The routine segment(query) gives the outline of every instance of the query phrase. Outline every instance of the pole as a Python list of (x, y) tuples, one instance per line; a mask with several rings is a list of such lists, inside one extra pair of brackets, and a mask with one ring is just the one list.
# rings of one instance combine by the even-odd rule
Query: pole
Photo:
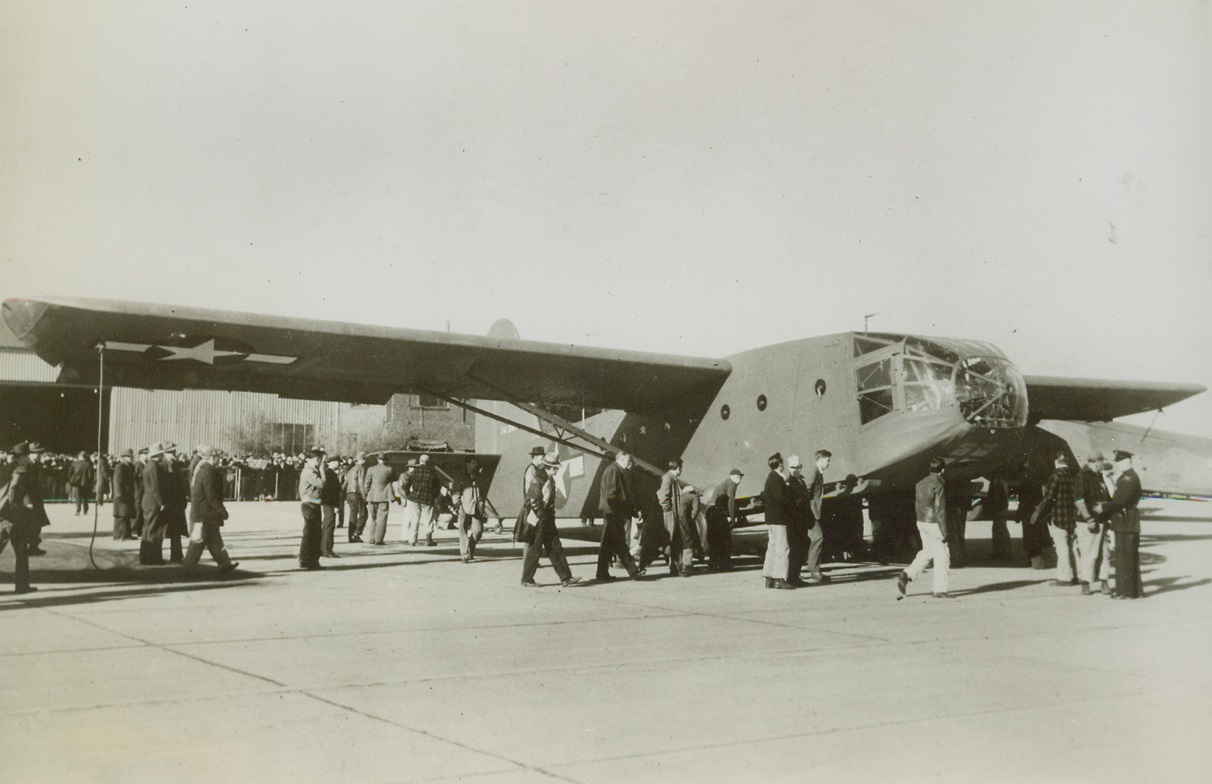
[[(97, 391), (98, 399), (98, 418), (96, 448), (97, 458), (97, 478), (94, 482), (94, 489), (98, 489), (100, 485), (101, 466), (104, 456), (101, 451), (102, 447), (104, 363), (105, 342), (98, 344), (99, 371)], [(94, 523), (88, 553), (90, 563), (94, 569), (99, 569), (93, 555), (93, 551), (99, 523), (101, 492), (99, 491), (94, 501)]]

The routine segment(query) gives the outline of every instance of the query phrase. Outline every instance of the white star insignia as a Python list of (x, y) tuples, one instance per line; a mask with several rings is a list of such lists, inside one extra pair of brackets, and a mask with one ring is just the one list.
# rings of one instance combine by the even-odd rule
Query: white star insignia
[(162, 361), (187, 360), (195, 360), (212, 366), (217, 357), (238, 356), (244, 352), (234, 351), (215, 350), (215, 339), (211, 339), (194, 347), (164, 346), (160, 347), (171, 352), (172, 356), (164, 357)]

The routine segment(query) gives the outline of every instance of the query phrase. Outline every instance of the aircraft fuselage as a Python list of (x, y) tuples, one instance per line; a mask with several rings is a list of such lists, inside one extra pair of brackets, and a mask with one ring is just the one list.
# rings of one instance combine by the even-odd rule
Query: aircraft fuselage
[[(953, 466), (952, 476), (977, 477), (1022, 438), (1027, 418), (1025, 387), (1017, 370), (996, 348), (982, 343), (901, 336), (843, 333), (768, 346), (727, 357), (733, 371), (714, 394), (657, 412), (606, 411), (586, 418), (577, 424), (592, 434), (661, 468), (678, 456), (684, 460), (682, 480), (701, 489), (723, 481), (731, 469), (740, 468), (746, 475), (737, 494), (748, 497), (760, 493), (771, 453), (798, 454), (809, 464), (818, 448), (834, 455), (826, 480), (838, 480), (849, 475), (868, 479), (873, 493), (909, 488), (924, 475), (930, 457), (940, 456)], [(533, 434), (483, 418), (477, 432), (477, 450), (503, 454), (489, 496), (504, 515), (517, 510), (521, 499), (521, 479), (532, 445), (552, 446)], [(558, 478), (563, 494), (560, 514), (570, 517), (599, 517), (597, 487), (604, 460), (562, 445), (558, 447), (565, 464)], [(551, 431), (535, 417), (505, 404), (484, 404), (513, 421)], [(636, 471), (640, 492), (655, 492), (657, 477)]]

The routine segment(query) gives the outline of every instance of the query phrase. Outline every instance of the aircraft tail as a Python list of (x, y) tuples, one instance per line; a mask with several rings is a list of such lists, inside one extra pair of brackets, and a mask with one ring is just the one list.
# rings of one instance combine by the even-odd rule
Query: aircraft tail
[[(509, 427), (501, 422), (486, 416), (476, 416), (475, 447), (476, 452), (501, 454), (500, 437), (504, 428)], [(520, 339), (520, 334), (515, 325), (508, 319), (498, 319), (490, 328), (487, 334), (489, 338), (516, 340)], [(495, 414), (505, 414), (505, 408), (517, 410), (505, 403), (498, 401), (477, 401), (480, 407)]]

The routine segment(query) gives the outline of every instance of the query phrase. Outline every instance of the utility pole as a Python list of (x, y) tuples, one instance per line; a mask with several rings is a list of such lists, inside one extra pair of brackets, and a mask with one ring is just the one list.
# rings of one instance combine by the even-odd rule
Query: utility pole
[(868, 323), (869, 319), (880, 314), (876, 313), (870, 313), (863, 316), (864, 320), (864, 334), (867, 334), (868, 328)]

